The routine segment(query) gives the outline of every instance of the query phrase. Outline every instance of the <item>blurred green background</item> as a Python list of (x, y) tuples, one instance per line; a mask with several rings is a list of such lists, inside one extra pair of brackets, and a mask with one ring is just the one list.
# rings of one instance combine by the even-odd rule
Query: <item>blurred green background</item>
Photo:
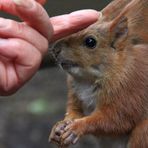
[[(33, 78), (30, 82), (29, 82), (15, 94), (11, 96), (7, 97), (0, 97), (0, 148), (54, 148), (55, 146), (48, 143), (48, 137), (51, 129), (54, 124), (55, 123), (63, 118), (65, 111), (67, 94), (66, 81), (66, 74), (52, 63), (50, 59), (50, 54), (44, 60), (41, 68)], [(51, 17), (62, 14), (69, 13), (76, 10), (85, 9), (93, 9), (100, 10), (108, 4), (112, 0), (52, 0), (48, 1), (45, 6), (45, 7)], [(95, 139), (91, 137), (86, 137), (81, 140), (74, 148), (97, 148)], [(15, 19), (15, 18), (0, 11), (0, 17), (12, 18)]]

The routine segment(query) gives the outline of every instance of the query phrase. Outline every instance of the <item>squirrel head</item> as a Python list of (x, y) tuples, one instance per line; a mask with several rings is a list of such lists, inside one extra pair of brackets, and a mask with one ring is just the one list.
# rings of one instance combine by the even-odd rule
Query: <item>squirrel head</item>
[[(59, 65), (70, 74), (75, 77), (81, 78), (86, 80), (87, 79), (97, 80), (102, 78), (107, 77), (111, 79), (117, 76), (117, 74), (125, 73), (134, 66), (133, 63), (136, 55), (134, 50), (139, 45), (147, 43), (147, 30), (145, 29), (147, 25), (147, 6), (146, 4), (147, 0), (130, 0), (128, 3), (128, 0), (124, 1), (120, 0), (118, 1), (114, 1), (102, 11), (102, 16), (99, 21), (85, 29), (79, 32), (58, 41), (55, 44), (52, 51), (55, 58)], [(111, 9), (115, 7), (117, 9)], [(120, 8), (121, 4), (123, 6)]]
[(103, 21), (103, 17), (101, 21), (101, 19), (96, 23), (81, 31), (65, 38), (58, 41), (54, 44), (53, 50), (53, 54), (56, 60), (61, 67), (73, 76), (76, 77), (81, 78), (92, 79), (101, 78), (107, 70), (109, 68), (114, 64), (114, 61), (116, 57), (117, 52), (119, 51), (119, 46), (116, 50), (118, 44), (116, 43), (118, 42), (122, 40), (122, 41), (126, 38), (128, 30), (127, 27), (127, 19), (123, 18), (118, 20), (116, 24), (114, 21), (107, 22)]

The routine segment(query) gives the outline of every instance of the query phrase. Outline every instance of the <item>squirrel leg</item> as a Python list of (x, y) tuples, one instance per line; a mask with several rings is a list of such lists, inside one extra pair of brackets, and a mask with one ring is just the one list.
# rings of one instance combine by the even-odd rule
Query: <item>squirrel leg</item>
[(128, 148), (148, 148), (148, 119), (143, 121), (133, 130), (131, 137), (129, 141)]

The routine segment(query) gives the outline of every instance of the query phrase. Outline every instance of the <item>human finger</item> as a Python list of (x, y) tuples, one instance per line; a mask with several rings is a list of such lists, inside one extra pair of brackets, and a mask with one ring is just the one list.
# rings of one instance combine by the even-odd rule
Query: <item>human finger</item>
[(0, 35), (2, 39), (2, 37), (5, 38), (19, 38), (24, 40), (36, 47), (43, 55), (45, 54), (48, 48), (48, 40), (43, 36), (35, 30), (29, 26), (24, 23), (20, 23), (12, 20), (1, 18), (0, 19)]
[(93, 10), (79, 10), (81, 11), (76, 11), (69, 14), (53, 17), (50, 20), (54, 28), (54, 34), (51, 40), (54, 41), (58, 39), (66, 36), (79, 31), (87, 27), (98, 20), (101, 15), (100, 15), (101, 13), (97, 11)]
[[(43, 7), (40, 4), (33, 0), (15, 0), (9, 1), (11, 0), (6, 0), (6, 3), (0, 1), (0, 10), (3, 10), (10, 13), (11, 14), (15, 13), (15, 15), (19, 16), (22, 20), (26, 22), (31, 26), (38, 31), (47, 38), (50, 39), (53, 33), (53, 28), (49, 20), (49, 17), (47, 13)], [(8, 6), (6, 6), (6, 4), (7, 2)]]
[[(16, 15), (17, 15), (16, 6), (15, 7), (14, 2), (13, 4), (11, 0), (0, 0), (0, 11), (4, 11), (11, 14)], [(37, 2), (43, 5), (44, 3), (45, 5), (46, 0), (36, 0)]]
[(16, 8), (16, 9), (20, 18), (38, 31), (47, 38), (50, 39), (53, 33), (53, 28), (49, 20), (49, 17), (47, 13), (43, 7), (39, 4), (33, 0), (13, 0), (14, 4), (15, 2)]
[(1, 84), (1, 88), (0, 90), (4, 89), (4, 92), (9, 93), (7, 92), (12, 92), (16, 90), (32, 77), (33, 75), (39, 67), (41, 62), (42, 56), (41, 54), (34, 46), (23, 40), (14, 38), (11, 38), (7, 39), (0, 39), (0, 50), (1, 62), (0, 66), (3, 65), (3, 69), (0, 69), (1, 73), (0, 74), (1, 81), (0, 86)]

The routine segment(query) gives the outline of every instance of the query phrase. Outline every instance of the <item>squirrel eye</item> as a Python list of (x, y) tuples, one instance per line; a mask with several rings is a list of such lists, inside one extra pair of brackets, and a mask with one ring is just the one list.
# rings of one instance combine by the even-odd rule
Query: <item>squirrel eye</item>
[(87, 47), (92, 49), (96, 47), (97, 43), (96, 39), (92, 37), (86, 37), (84, 41), (84, 45)]

